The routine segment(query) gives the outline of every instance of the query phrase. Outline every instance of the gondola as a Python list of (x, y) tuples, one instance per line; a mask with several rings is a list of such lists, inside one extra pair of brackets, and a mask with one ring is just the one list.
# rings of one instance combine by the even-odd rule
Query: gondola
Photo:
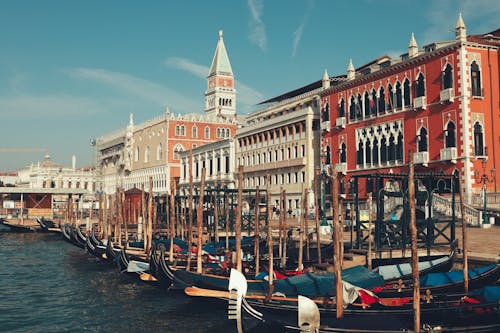
[(46, 219), (43, 217), (35, 219), (40, 226), (40, 231), (44, 232), (48, 232), (57, 233), (61, 232), (61, 230), (56, 224), (56, 223), (51, 220)]
[[(334, 287), (334, 277), (333, 273), (315, 274), (317, 273), (306, 272), (306, 273), (281, 279), (275, 281), (271, 293), (279, 293), (285, 295), (328, 295), (332, 296), (335, 292)], [(192, 286), (215, 290), (227, 290), (229, 283), (229, 277), (211, 274), (201, 274), (179, 270), (174, 271), (174, 280), (173, 284), (174, 288), (179, 288), (184, 289)], [(369, 289), (377, 287), (384, 286), (384, 282), (381, 276), (367, 269), (366, 267), (360, 265), (342, 270), (342, 274), (343, 278), (350, 283), (364, 287)], [(268, 295), (270, 291), (268, 281), (264, 280), (247, 280), (249, 293), (264, 295)]]
[[(142, 273), (149, 273), (149, 263), (141, 260), (140, 261), (138, 257), (127, 254), (125, 250), (121, 250), (119, 256), (119, 260), (118, 258), (117, 263), (120, 273), (128, 275), (140, 279)], [(153, 281), (152, 279), (148, 281)]]
[(9, 229), (9, 231), (13, 232), (20, 233), (32, 232), (37, 231), (37, 227), (30, 225), (21, 225), (11, 224), (8, 220), (2, 219), (1, 222), (1, 224)]
[[(397, 262), (393, 264), (388, 263), (381, 265), (384, 261), (379, 260), (378, 263), (380, 265), (372, 270), (384, 278), (386, 284), (398, 281), (399, 280), (407, 280), (412, 278), (412, 267), (411, 263), (405, 262)], [(455, 255), (453, 250), (448, 256), (438, 256), (424, 257), (420, 258), (418, 265), (419, 274), (422, 275), (437, 272), (448, 272), (453, 266)], [(425, 258), (429, 260), (421, 260)]]
[(117, 247), (115, 247), (113, 242), (110, 238), (109, 240), (108, 238), (106, 246), (106, 251), (103, 255), (102, 257), (106, 260), (110, 262), (112, 262), (119, 258), (119, 254), (122, 250), (121, 248)]
[[(427, 290), (432, 294), (452, 293), (463, 290), (463, 270), (455, 270), (448, 272), (430, 273), (420, 276), (420, 288)], [(485, 285), (496, 283), (500, 276), (500, 264), (491, 264), (491, 265), (470, 269), (468, 271), (469, 289), (477, 289)], [(380, 297), (400, 297), (412, 295), (413, 291), (413, 285), (410, 281), (406, 283), (402, 280), (385, 286), (384, 288), (377, 288), (374, 290)]]
[(103, 254), (107, 252), (106, 251), (106, 246), (104, 245), (95, 238), (94, 231), (92, 230), (86, 240), (86, 248), (87, 252), (96, 257), (104, 261)]
[[(238, 332), (244, 332), (244, 325), (251, 321), (255, 321), (281, 327), (284, 331), (318, 332), (408, 332), (413, 328), (414, 318), (413, 305), (410, 298), (401, 298), (379, 299), (368, 305), (358, 297), (355, 301), (344, 309), (344, 316), (340, 319), (336, 319), (336, 305), (332, 300), (314, 301), (302, 296), (284, 299), (275, 298), (271, 301), (263, 299), (247, 298), (247, 286), (244, 276), (235, 270), (231, 275), (230, 292), (227, 297), (229, 304), (228, 310), (229, 318), (237, 320)], [(444, 332), (497, 332), (500, 328), (500, 286), (487, 286), (467, 294), (442, 295), (428, 301), (424, 300), (421, 305), (421, 322), (423, 331)]]

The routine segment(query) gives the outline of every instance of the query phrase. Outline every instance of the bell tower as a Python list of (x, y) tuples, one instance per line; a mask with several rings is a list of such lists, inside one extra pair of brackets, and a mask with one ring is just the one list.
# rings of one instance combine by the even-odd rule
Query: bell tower
[(205, 111), (207, 115), (212, 115), (221, 116), (232, 119), (236, 116), (236, 91), (234, 87), (234, 78), (231, 66), (223, 40), (223, 31), (220, 29), (218, 42), (207, 79), (207, 89), (205, 93)]

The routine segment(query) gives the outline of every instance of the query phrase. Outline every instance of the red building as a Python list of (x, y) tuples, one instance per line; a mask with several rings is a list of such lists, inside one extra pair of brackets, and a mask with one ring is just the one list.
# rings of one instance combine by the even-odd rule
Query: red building
[[(488, 192), (497, 192), (499, 180), (491, 175), (500, 163), (500, 129), (496, 129), (496, 125), (500, 125), (499, 55), (500, 39), (500, 29), (484, 34), (467, 36), (465, 25), (460, 14), (456, 28), (456, 40), (432, 43), (419, 49), (412, 33), (407, 53), (396, 59), (384, 56), (356, 69), (349, 63), (347, 75), (331, 80), (332, 85), (321, 94), (322, 108), (322, 150), (326, 158), (324, 163), (336, 165), (337, 171), (345, 173), (347, 181), (353, 174), (396, 173), (408, 173), (409, 151), (414, 152), (415, 172), (457, 174), (462, 175), (469, 202), (486, 184)], [(360, 184), (361, 191), (366, 192), (366, 184)]]

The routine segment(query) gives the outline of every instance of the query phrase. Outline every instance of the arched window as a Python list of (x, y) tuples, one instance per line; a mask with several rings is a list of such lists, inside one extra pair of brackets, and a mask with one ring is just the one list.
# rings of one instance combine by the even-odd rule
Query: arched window
[(367, 165), (371, 165), (371, 150), (369, 141), (367, 140), (365, 143), (365, 162)]
[(417, 138), (417, 144), (418, 142), (417, 148), (418, 152), (424, 152), (428, 151), (428, 146), (427, 131), (425, 127), (421, 127)]
[(363, 115), (363, 109), (362, 98), (361, 94), (358, 93), (356, 103), (356, 116), (358, 119), (362, 119)]
[(386, 163), (387, 161), (387, 141), (385, 137), (382, 137), (381, 141), (380, 150), (380, 157), (381, 163)]
[(340, 101), (338, 108), (338, 117), (345, 117), (345, 102), (343, 98)]
[(140, 152), (139, 147), (136, 147), (135, 152), (134, 160), (137, 162), (138, 161), (139, 161)]
[(159, 143), (158, 147), (157, 148), (157, 155), (156, 153), (157, 157), (156, 157), (157, 159), (158, 160), (162, 160), (162, 143)]
[(226, 138), (229, 138), (230, 136), (230, 129), (228, 129), (230, 128), (226, 129)]
[(452, 66), (448, 63), (442, 73), (442, 87), (443, 91), (445, 89), (452, 88), (453, 86), (453, 75), (452, 70), (453, 70)]
[(388, 99), (387, 110), (392, 110), (392, 109), (394, 105), (394, 99), (393, 88), (391, 84), (389, 84), (388, 87)]
[(449, 121), (445, 132), (445, 148), (454, 147), (456, 147), (456, 143), (455, 128), (456, 130), (455, 124), (451, 121)]
[(396, 151), (396, 160), (400, 162), (404, 161), (403, 160), (403, 151), (404, 147), (403, 144), (403, 136), (400, 132), (397, 138)]
[(148, 163), (150, 159), (150, 148), (148, 145), (145, 150), (145, 154), (144, 161), (146, 163)]
[(356, 108), (355, 97), (353, 96), (352, 95), (350, 99), (349, 112), (349, 119), (352, 120), (356, 119)]
[(478, 121), (474, 125), (474, 151), (476, 156), (484, 156), (484, 143), (483, 132), (482, 127)]
[(379, 164), (379, 153), (378, 140), (376, 137), (373, 141), (372, 148), (372, 164), (377, 165)]
[(420, 97), (425, 96), (425, 81), (424, 76), (421, 72), (418, 76), (416, 83), (415, 90), (415, 97)]
[(330, 146), (326, 146), (326, 157), (325, 164), (327, 165), (331, 164), (331, 151)]
[(357, 162), (356, 160), (357, 165), (361, 165), (363, 164), (364, 146), (362, 141), (361, 140), (358, 144), (357, 156)]
[(472, 96), (482, 96), (481, 76), (480, 69), (476, 61), (473, 61), (471, 65), (471, 90)]
[(396, 158), (395, 153), (396, 149), (395, 144), (395, 139), (392, 133), (389, 138), (388, 155), (388, 160), (390, 161), (394, 161)]
[(370, 108), (370, 112), (372, 116), (377, 114), (377, 100), (376, 91), (373, 89), (371, 94), (371, 98), (369, 102)]
[(396, 84), (395, 88), (396, 104), (396, 108), (400, 109), (401, 107), (402, 109), (402, 88), (400, 83), (399, 80)]
[(210, 139), (210, 129), (207, 125), (207, 127), (205, 127), (204, 132), (204, 138), (206, 139)]
[(330, 110), (329, 103), (327, 102), (324, 107), (322, 111), (322, 121), (328, 121), (330, 120), (330, 116), (329, 114)]
[(410, 81), (407, 79), (405, 79), (403, 87), (404, 105), (406, 107), (410, 106), (411, 102), (411, 96)]
[(378, 112), (381, 113), (385, 113), (386, 109), (385, 96), (385, 92), (383, 87), (380, 87), (378, 105)]
[(370, 102), (369, 93), (367, 92), (365, 92), (364, 97), (364, 105), (365, 117), (368, 117), (370, 114)]
[(182, 145), (181, 144), (177, 144), (174, 148), (173, 153), (173, 159), (175, 160), (179, 160), (180, 158), (180, 152), (184, 151), (184, 149)]
[(197, 126), (193, 126), (192, 129), (192, 136), (193, 138), (197, 138), (198, 136), (198, 130)]
[(345, 143), (342, 143), (340, 151), (340, 154), (339, 159), (340, 163), (346, 163), (346, 147)]

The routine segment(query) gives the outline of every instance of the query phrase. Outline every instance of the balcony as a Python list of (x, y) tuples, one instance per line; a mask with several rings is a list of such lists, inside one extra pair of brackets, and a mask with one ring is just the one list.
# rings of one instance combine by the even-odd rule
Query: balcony
[(346, 117), (339, 117), (337, 118), (336, 119), (336, 127), (343, 128), (347, 127), (346, 126)]
[(336, 172), (341, 173), (345, 175), (347, 172), (347, 163), (345, 162), (341, 163), (337, 163), (336, 166)]
[(454, 98), (454, 89), (452, 88), (448, 88), (440, 91), (440, 102), (442, 103), (449, 102), (453, 102)]
[(427, 151), (423, 151), (421, 152), (417, 152), (413, 155), (414, 163), (415, 164), (422, 164), (423, 166), (427, 166), (429, 160)]
[(321, 130), (325, 132), (330, 132), (330, 121), (322, 121), (321, 124)]
[(444, 148), (440, 150), (440, 156), (441, 160), (449, 160), (453, 163), (456, 163), (457, 155), (457, 148), (455, 147), (450, 147), (448, 148)]
[(426, 96), (422, 96), (420, 97), (416, 97), (414, 100), (414, 108), (417, 109), (426, 109)]

